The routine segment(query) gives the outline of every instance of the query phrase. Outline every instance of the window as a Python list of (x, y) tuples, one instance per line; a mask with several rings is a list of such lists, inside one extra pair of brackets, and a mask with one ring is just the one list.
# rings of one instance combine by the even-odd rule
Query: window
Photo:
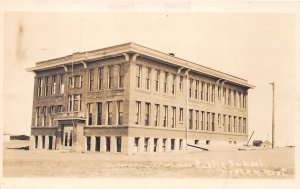
[(236, 129), (236, 123), (237, 119), (236, 121), (236, 116), (234, 116), (233, 123), (233, 131), (235, 134), (237, 130)]
[(104, 68), (99, 68), (98, 71), (98, 90), (102, 90), (104, 85), (103, 86), (104, 76)]
[(171, 150), (175, 150), (175, 139), (171, 139)]
[(45, 136), (42, 136), (42, 149), (45, 149)]
[(199, 145), (199, 140), (194, 140), (194, 144), (197, 145)]
[(212, 89), (211, 98), (211, 102), (215, 102), (215, 85), (212, 85)]
[(89, 103), (87, 105), (88, 122), (88, 125), (92, 125), (93, 123), (93, 113), (92, 115), (93, 111), (93, 104)]
[(226, 93), (226, 88), (224, 86), (223, 91), (223, 101), (225, 106), (227, 103), (226, 98), (227, 100)]
[(228, 119), (228, 132), (231, 132), (231, 116), (229, 114)]
[(168, 91), (168, 74), (169, 73), (165, 72), (164, 85), (164, 93), (167, 93)]
[(43, 108), (43, 122), (42, 126), (47, 126), (48, 125), (47, 122), (47, 117), (48, 115), (47, 108), (45, 105)]
[(168, 125), (168, 106), (164, 105), (164, 109), (163, 122), (163, 127), (167, 127)]
[(241, 123), (241, 117), (239, 117), (238, 120), (238, 132), (241, 133), (242, 132)]
[(172, 116), (171, 120), (172, 118), (172, 122), (171, 126), (172, 128), (176, 128), (176, 107), (172, 107)]
[(89, 76), (88, 74), (89, 80), (89, 90), (92, 91), (94, 90), (94, 69), (90, 69), (89, 72)]
[(206, 130), (209, 131), (210, 129), (210, 112), (207, 112), (206, 127), (207, 125)]
[(122, 125), (123, 123), (123, 101), (119, 101), (117, 102), (118, 106), (118, 114), (117, 112), (118, 116), (118, 125)]
[(176, 76), (177, 75), (173, 74), (172, 83), (172, 91), (171, 91), (174, 96), (176, 92), (175, 93), (176, 89), (176, 84), (175, 86), (176, 82)]
[(35, 136), (35, 148), (38, 148), (38, 136)]
[(36, 119), (35, 126), (40, 126), (40, 123), (41, 119), (40, 121), (41, 108), (40, 107), (36, 107)]
[(151, 80), (151, 68), (149, 67), (147, 67), (146, 80), (146, 89), (149, 90), (150, 90), (150, 84), (151, 86), (150, 80), (151, 82), (150, 78)]
[(122, 141), (120, 136), (116, 137), (116, 145), (117, 149), (116, 150), (117, 152), (121, 152), (121, 147)]
[(167, 138), (163, 138), (162, 143), (162, 150), (165, 151), (166, 151), (166, 148)]
[(52, 76), (52, 85), (51, 89), (52, 87), (51, 94), (54, 95), (56, 94), (56, 76)]
[(238, 107), (241, 108), (242, 108), (241, 103), (242, 99), (241, 98), (241, 92), (238, 92)]
[(195, 99), (198, 99), (199, 93), (198, 95), (199, 89), (199, 81), (196, 81), (195, 95)]
[(81, 97), (81, 95), (77, 95), (79, 94), (75, 95), (69, 95), (68, 98), (68, 111), (81, 111), (82, 102)]
[(180, 108), (179, 115), (179, 122), (181, 122), (182, 124), (183, 120), (183, 108)]
[(135, 137), (134, 140), (134, 148), (137, 153), (139, 145), (139, 140), (140, 138), (139, 137)]
[(111, 137), (108, 136), (104, 137), (106, 138), (106, 152), (110, 152), (111, 150), (110, 151), (111, 148), (111, 144), (110, 146), (111, 141)]
[(193, 82), (193, 79), (190, 79), (189, 90), (189, 98), (192, 98)]
[(243, 118), (243, 133), (246, 134), (247, 133), (246, 126), (246, 118)]
[(59, 113), (63, 112), (63, 106), (62, 105), (58, 105), (57, 108), (57, 112)]
[(154, 122), (154, 126), (159, 126), (159, 121), (160, 121), (159, 117), (160, 113), (160, 105), (159, 104), (155, 104), (155, 111), (154, 114), (155, 116), (154, 120), (155, 118)]
[(120, 64), (119, 67), (119, 77), (118, 84), (118, 88), (124, 88), (124, 64)]
[(49, 125), (52, 126), (54, 125), (54, 118), (55, 110), (55, 106), (50, 106), (50, 114), (49, 121)]
[(233, 95), (234, 107), (238, 106), (237, 105), (237, 102), (236, 99), (237, 101), (236, 96), (236, 91), (233, 91)]
[(218, 114), (218, 126), (220, 129), (221, 125), (221, 114)]
[(112, 107), (111, 106), (112, 102), (107, 102), (107, 125), (112, 125)]
[(38, 84), (37, 97), (38, 97), (42, 96), (43, 82), (42, 78), (38, 78)]
[(179, 88), (182, 92), (183, 88), (183, 76), (180, 76), (179, 87)]
[(223, 118), (223, 127), (225, 133), (226, 131), (226, 123), (227, 125), (226, 120), (226, 115), (224, 113)]
[(189, 129), (193, 129), (193, 110), (190, 109), (189, 112)]
[(228, 101), (227, 99), (228, 104), (226, 105), (231, 106), (231, 89), (228, 89)]
[(141, 102), (140, 101), (136, 101), (136, 122), (134, 123), (139, 124), (141, 123)]
[(217, 89), (218, 91), (218, 98), (220, 101), (221, 97), (221, 87), (219, 85)]
[(208, 82), (207, 84), (206, 87), (207, 85), (206, 94), (206, 101), (209, 102), (210, 101), (209, 97), (210, 99), (210, 85)]
[(100, 148), (101, 144), (100, 146), (101, 138), (96, 136), (95, 139), (95, 150), (96, 152), (100, 152)]
[(45, 77), (45, 93), (44, 91), (45, 96), (48, 96), (49, 92), (49, 77)]
[(183, 145), (183, 139), (180, 139), (179, 142), (179, 150), (182, 150), (183, 148), (182, 149)]
[(82, 76), (72, 76), (74, 77), (70, 77), (69, 80), (69, 88), (81, 88), (82, 86)]
[(150, 103), (145, 103), (145, 125), (148, 126), (150, 125), (150, 110), (151, 112), (150, 107)]
[(114, 73), (113, 72), (114, 66), (109, 66), (108, 69), (108, 88), (111, 89), (113, 88), (113, 81)]
[(246, 109), (246, 94), (244, 92), (243, 97), (243, 108)]
[(148, 146), (149, 148), (149, 138), (144, 138), (144, 152), (148, 152), (149, 151)]
[(136, 86), (137, 88), (141, 88), (141, 79), (142, 69), (142, 65), (136, 65)]
[(203, 111), (201, 111), (201, 130), (204, 130), (205, 128), (204, 124), (205, 122), (205, 112)]
[(97, 105), (97, 125), (102, 125), (102, 102), (98, 102)]
[(160, 88), (160, 71), (159, 70), (155, 70), (155, 91), (159, 92)]
[(201, 82), (201, 100), (204, 100), (204, 95), (205, 83), (203, 82)]
[(157, 150), (158, 146), (158, 141), (159, 139), (158, 138), (154, 138), (154, 146), (153, 151), (156, 152), (157, 152), (158, 148)]
[(211, 116), (212, 116), (211, 119), (211, 130), (214, 131), (215, 131), (215, 113), (212, 113)]
[(199, 130), (199, 112), (200, 111), (196, 110), (196, 130)]
[(59, 86), (59, 90), (62, 95), (64, 92), (64, 76), (62, 75), (60, 75)]
[[(87, 146), (86, 150), (88, 151), (91, 151), (91, 138), (92, 137), (88, 136), (86, 138), (86, 148)], [(66, 132), (66, 134), (67, 134), (67, 133)]]

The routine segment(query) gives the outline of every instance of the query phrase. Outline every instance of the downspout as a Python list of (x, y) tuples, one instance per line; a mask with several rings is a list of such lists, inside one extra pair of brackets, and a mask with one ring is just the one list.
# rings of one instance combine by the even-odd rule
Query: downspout
[(186, 151), (188, 147), (188, 134), (189, 118), (189, 114), (188, 116), (189, 112), (189, 73), (190, 69), (187, 69), (185, 73), (186, 79), (186, 84), (187, 82), (186, 87)]

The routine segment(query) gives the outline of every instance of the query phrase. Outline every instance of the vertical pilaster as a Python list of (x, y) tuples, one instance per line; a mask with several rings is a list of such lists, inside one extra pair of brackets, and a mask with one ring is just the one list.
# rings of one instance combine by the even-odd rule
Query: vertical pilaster
[(106, 152), (106, 141), (105, 136), (101, 136), (100, 139), (100, 152)]

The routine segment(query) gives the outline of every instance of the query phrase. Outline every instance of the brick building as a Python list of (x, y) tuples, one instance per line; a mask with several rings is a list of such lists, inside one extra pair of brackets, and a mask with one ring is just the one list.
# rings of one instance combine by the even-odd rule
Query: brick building
[(88, 52), (76, 53), (64, 57), (36, 63), (35, 67), (27, 69), (35, 73), (31, 136), (31, 149), (54, 149), (70, 150), (80, 152), (84, 151), (117, 152), (128, 154), (139, 152), (154, 152), (187, 150), (189, 145), (205, 147), (216, 145), (236, 145), (246, 142), (248, 135), (248, 126), (247, 111), (248, 105), (247, 90), (253, 87), (246, 80), (199, 65), (176, 57), (172, 54), (167, 54), (132, 43), (124, 44)]

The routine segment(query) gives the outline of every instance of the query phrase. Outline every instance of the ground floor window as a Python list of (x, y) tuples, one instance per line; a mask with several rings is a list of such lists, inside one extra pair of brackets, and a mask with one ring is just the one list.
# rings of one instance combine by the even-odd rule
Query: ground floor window
[(38, 136), (35, 136), (35, 148), (38, 148)]
[(87, 151), (91, 151), (91, 138), (89, 135), (87, 138), (86, 136), (87, 147)]
[(148, 152), (149, 148), (148, 150), (149, 144), (149, 138), (144, 138), (144, 151), (147, 152)]
[(166, 151), (166, 146), (167, 140), (168, 139), (164, 138), (162, 144), (162, 150), (165, 151)]
[(153, 148), (154, 152), (157, 152), (159, 150), (157, 149), (158, 143), (158, 138), (154, 138), (154, 150)]
[(42, 136), (42, 148), (45, 149), (45, 136)]
[(183, 144), (183, 139), (180, 139), (179, 142), (179, 150), (182, 150), (182, 144), (183, 146), (182, 142)]
[(175, 150), (175, 139), (171, 139), (171, 150)]
[(116, 140), (117, 152), (121, 152), (121, 137), (116, 137)]
[(96, 138), (95, 143), (95, 151), (98, 151), (99, 153), (100, 149), (100, 137), (96, 137), (95, 140)]
[(111, 149), (110, 148), (111, 137), (107, 136), (109, 137), (106, 137), (106, 152), (110, 152)]
[(53, 136), (49, 136), (49, 145), (48, 149), (52, 149), (53, 143)]

